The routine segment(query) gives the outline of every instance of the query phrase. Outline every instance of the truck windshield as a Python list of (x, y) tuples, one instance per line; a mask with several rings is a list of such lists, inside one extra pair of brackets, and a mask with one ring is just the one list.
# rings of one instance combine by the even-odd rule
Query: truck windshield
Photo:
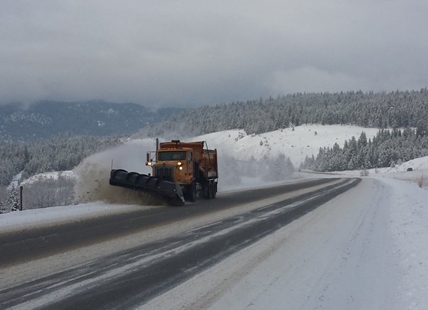
[(162, 161), (179, 160), (185, 160), (186, 158), (186, 152), (184, 151), (169, 151), (165, 152), (159, 152), (158, 155), (158, 161)]

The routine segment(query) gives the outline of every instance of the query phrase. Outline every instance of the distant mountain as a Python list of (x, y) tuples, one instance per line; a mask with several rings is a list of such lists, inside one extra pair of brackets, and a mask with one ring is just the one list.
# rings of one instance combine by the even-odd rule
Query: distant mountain
[(146, 125), (156, 123), (166, 119), (174, 115), (181, 113), (184, 109), (168, 107), (155, 110), (139, 104), (131, 103), (115, 103), (100, 101), (74, 102), (41, 101), (31, 105), (27, 108), (14, 104), (0, 106), (0, 138), (4, 140), (24, 140), (24, 141), (45, 139), (57, 135), (65, 133), (69, 133), (73, 135), (90, 135), (94, 136), (125, 135), (134, 133)]

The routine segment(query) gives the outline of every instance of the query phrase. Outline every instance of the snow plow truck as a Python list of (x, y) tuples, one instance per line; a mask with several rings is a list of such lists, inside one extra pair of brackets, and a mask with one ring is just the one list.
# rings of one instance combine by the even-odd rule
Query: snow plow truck
[(167, 199), (169, 205), (184, 205), (186, 201), (194, 202), (198, 195), (208, 199), (216, 198), (218, 178), (217, 149), (209, 150), (205, 141), (193, 142), (182, 142), (179, 140), (173, 140), (170, 142), (160, 142), (156, 138), (156, 151), (147, 152), (146, 165), (152, 168), (152, 174), (140, 174), (136, 172), (131, 172), (121, 169), (112, 169), (110, 175), (110, 185), (122, 187), (134, 190), (144, 191)]

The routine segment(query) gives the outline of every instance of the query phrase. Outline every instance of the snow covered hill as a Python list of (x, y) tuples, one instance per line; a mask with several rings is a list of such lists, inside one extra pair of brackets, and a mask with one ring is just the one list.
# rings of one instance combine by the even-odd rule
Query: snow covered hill
[(343, 146), (345, 140), (349, 140), (354, 136), (357, 140), (363, 131), (367, 134), (367, 138), (373, 138), (379, 130), (375, 128), (362, 128), (357, 126), (343, 125), (322, 125), (314, 124), (312, 125), (305, 125), (288, 128), (283, 129), (256, 135), (247, 135), (246, 131), (238, 130), (233, 130), (209, 134), (193, 138), (195, 141), (200, 140), (207, 141), (210, 148), (217, 148), (221, 154), (227, 154), (244, 160), (248, 160), (252, 157), (257, 158), (262, 158), (266, 155), (269, 159), (281, 152), (291, 159), (293, 165), (297, 168), (306, 156), (316, 155), (321, 147), (332, 147), (336, 143)]

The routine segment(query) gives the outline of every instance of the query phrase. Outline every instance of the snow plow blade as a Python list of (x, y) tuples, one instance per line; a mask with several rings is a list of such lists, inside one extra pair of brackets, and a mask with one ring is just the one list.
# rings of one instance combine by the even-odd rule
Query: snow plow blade
[(134, 190), (144, 191), (150, 193), (158, 195), (167, 199), (170, 205), (184, 205), (185, 201), (181, 187), (176, 183), (143, 174), (140, 174), (136, 172), (129, 172), (125, 170), (121, 169), (112, 169), (110, 175), (110, 179), (109, 184), (115, 186), (122, 187)]

